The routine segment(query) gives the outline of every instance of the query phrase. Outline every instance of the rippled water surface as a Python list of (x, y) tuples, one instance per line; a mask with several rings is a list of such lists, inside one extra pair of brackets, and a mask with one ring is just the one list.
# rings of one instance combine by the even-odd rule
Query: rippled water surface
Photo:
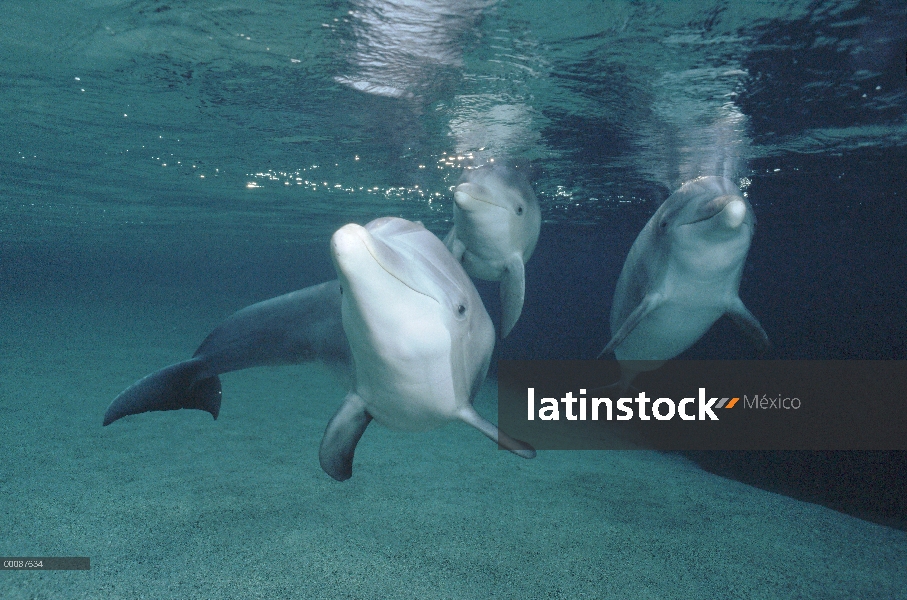
[(236, 2), (85, 1), (14, 3), (4, 6), (0, 100), (2, 235), (5, 239), (79, 230), (82, 236), (119, 237), (125, 229), (157, 227), (177, 235), (183, 226), (304, 235), (310, 227), (321, 236), (338, 222), (390, 212), (440, 225), (451, 216), (451, 190), (464, 160), (497, 156), (532, 161), (547, 223), (593, 223), (614, 219), (614, 211), (660, 200), (681, 182), (701, 174), (725, 174), (744, 183), (798, 166), (799, 157), (904, 147), (907, 142), (903, 54), (906, 15), (898, 2), (603, 2), (439, 2), (250, 3)]

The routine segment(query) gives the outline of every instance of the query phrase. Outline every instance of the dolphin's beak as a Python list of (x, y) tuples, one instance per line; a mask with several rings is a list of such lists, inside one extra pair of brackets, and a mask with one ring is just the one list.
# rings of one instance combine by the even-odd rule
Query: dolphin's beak
[(738, 228), (743, 222), (746, 216), (746, 205), (741, 199), (735, 198), (726, 204), (720, 215), (726, 226), (732, 229)]
[(336, 231), (333, 235), (330, 243), (332, 259), (338, 271), (345, 272), (355, 258), (360, 256), (366, 248), (365, 238), (370, 237), (367, 231), (362, 227), (356, 224), (347, 224)]
[(394, 251), (378, 237), (374, 236), (368, 229), (357, 224), (347, 224), (336, 231), (331, 238), (331, 250), (332, 258), (339, 277), (348, 280), (350, 285), (354, 285), (354, 279), (361, 279), (363, 273), (371, 273), (377, 267), (413, 291), (431, 297), (431, 295), (421, 290), (416, 276), (412, 273), (405, 257)]
[(396, 277), (395, 270), (395, 258), (391, 252), (364, 227), (357, 224), (347, 224), (336, 231), (331, 238), (331, 255), (339, 277), (349, 279), (354, 279), (359, 277), (361, 273), (367, 273), (372, 271), (377, 267)]
[(507, 207), (499, 203), (489, 189), (484, 186), (469, 182), (460, 183), (455, 189), (454, 194), (454, 199), (458, 207), (465, 211), (475, 210), (482, 207), (479, 203), (492, 205), (504, 209)]
[(696, 218), (686, 224), (693, 224), (720, 216), (724, 225), (730, 228), (734, 229), (740, 226), (746, 217), (746, 205), (742, 198), (733, 194), (726, 194), (728, 195), (719, 196), (702, 205), (696, 212)]

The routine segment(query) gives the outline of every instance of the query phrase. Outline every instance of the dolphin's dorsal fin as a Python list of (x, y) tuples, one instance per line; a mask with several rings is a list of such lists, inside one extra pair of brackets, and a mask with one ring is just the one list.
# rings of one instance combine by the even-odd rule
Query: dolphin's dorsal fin
[(645, 296), (637, 307), (627, 318), (606, 346), (598, 356), (598, 358), (611, 351), (622, 343), (643, 318), (662, 303), (663, 299), (662, 295), (657, 293), (650, 293)]
[(372, 417), (367, 411), (365, 403), (359, 395), (352, 391), (347, 394), (343, 403), (328, 424), (320, 448), (319, 455), (320, 463), (324, 471), (333, 478), (339, 481), (344, 481), (350, 478), (352, 474), (352, 463), (356, 446)]
[(731, 319), (757, 346), (762, 351), (768, 351), (771, 347), (771, 343), (765, 331), (757, 319), (745, 306), (740, 298), (736, 297), (728, 309), (726, 313)]
[(525, 294), (525, 269), (522, 257), (514, 253), (507, 261), (500, 284), (500, 295), (502, 311), (501, 338), (506, 337), (512, 329), (521, 315)]
[(500, 431), (496, 426), (479, 415), (472, 406), (467, 406), (459, 410), (458, 416), (461, 420), (477, 429), (500, 446), (508, 450), (521, 457), (529, 459), (533, 458), (537, 455), (533, 447), (528, 444), (519, 440), (512, 438), (505, 433)]

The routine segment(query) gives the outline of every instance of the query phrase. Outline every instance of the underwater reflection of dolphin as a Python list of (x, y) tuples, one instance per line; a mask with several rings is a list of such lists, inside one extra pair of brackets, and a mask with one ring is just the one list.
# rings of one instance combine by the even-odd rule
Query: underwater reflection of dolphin
[(501, 337), (506, 337), (517, 321), (522, 311), (525, 293), (525, 264), (532, 255), (540, 233), (541, 215), (538, 201), (525, 176), (516, 169), (502, 165), (487, 164), (481, 167), (465, 170), (455, 191), (454, 225), (445, 239), (445, 245), (471, 276), (484, 280), (499, 281), (502, 312)]
[[(751, 206), (732, 182), (722, 177), (701, 177), (686, 183), (666, 200), (647, 223), (632, 246), (616, 286), (610, 321), (613, 336), (602, 352), (614, 351), (616, 358), (622, 362), (622, 383), (625, 388), (639, 372), (656, 368), (664, 361), (676, 356), (694, 344), (725, 313), (764, 349), (769, 345), (768, 337), (758, 321), (743, 304), (738, 294), (743, 267), (755, 226), (755, 218)], [(645, 363), (622, 361), (653, 361)]]
[(425, 431), (455, 420), (465, 421), (502, 446), (527, 459), (536, 454), (527, 444), (510, 438), (476, 413), (472, 403), (486, 375), (494, 344), (494, 327), (471, 280), (439, 239), (420, 224), (389, 217), (375, 220), (364, 227), (350, 223), (337, 231), (331, 239), (332, 258), (342, 287), (342, 321), (354, 360), (354, 385), (326, 430), (320, 452), (322, 468), (335, 479), (344, 480), (351, 476), (354, 449), (371, 418), (394, 430)]

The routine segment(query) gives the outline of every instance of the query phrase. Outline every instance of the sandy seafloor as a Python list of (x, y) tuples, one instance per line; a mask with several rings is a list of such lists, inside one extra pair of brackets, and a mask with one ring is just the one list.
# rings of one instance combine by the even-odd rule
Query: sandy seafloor
[[(459, 423), (426, 434), (400, 434), (372, 424), (357, 449), (353, 479), (339, 484), (321, 471), (316, 457), (323, 429), (346, 391), (319, 365), (254, 369), (223, 376), (224, 401), (218, 421), (197, 410), (143, 414), (101, 428), (102, 415), (110, 400), (140, 376), (189, 356), (212, 327), (234, 310), (261, 298), (252, 294), (212, 293), (212, 286), (152, 283), (124, 280), (84, 284), (48, 279), (41, 294), (11, 291), (3, 296), (1, 396), (12, 401), (0, 403), (2, 554), (22, 556), (90, 556), (90, 571), (0, 571), (0, 598), (686, 598), (907, 598), (907, 533), (705, 473), (685, 460), (652, 452), (543, 451), (531, 462), (499, 450), (475, 430)], [(489, 380), (476, 404), (482, 414), (495, 419), (495, 386)]]

